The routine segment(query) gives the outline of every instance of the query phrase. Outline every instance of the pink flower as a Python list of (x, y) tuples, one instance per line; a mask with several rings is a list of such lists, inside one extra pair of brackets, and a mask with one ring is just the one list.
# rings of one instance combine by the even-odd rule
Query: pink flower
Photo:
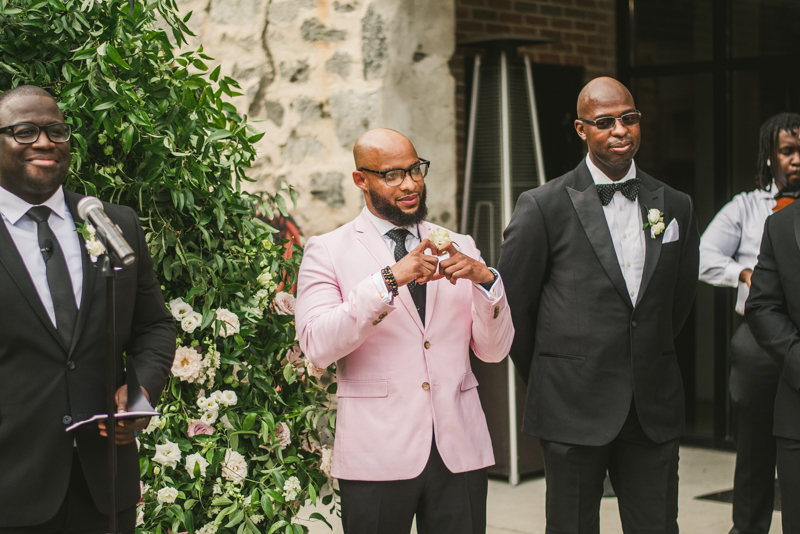
[(274, 297), (273, 306), (276, 312), (280, 315), (294, 315), (295, 311), (295, 297), (289, 293), (285, 292), (280, 292)]
[(281, 450), (284, 450), (291, 442), (291, 432), (287, 424), (283, 422), (275, 426), (275, 433), (276, 437), (279, 441)]
[(289, 362), (294, 362), (302, 357), (302, 351), (299, 346), (300, 345), (296, 345), (290, 348), (287, 354), (287, 358)]
[(187, 433), (190, 438), (197, 435), (210, 435), (214, 433), (214, 428), (197, 420), (195, 420), (188, 425)]

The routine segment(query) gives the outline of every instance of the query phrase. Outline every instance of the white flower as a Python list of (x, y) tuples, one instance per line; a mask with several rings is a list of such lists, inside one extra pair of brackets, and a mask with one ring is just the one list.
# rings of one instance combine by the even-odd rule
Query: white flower
[(181, 298), (177, 298), (169, 301), (169, 307), (171, 312), (173, 316), (176, 320), (183, 320), (187, 316), (193, 312), (192, 307)]
[(250, 520), (253, 524), (257, 525), (260, 523), (264, 520), (264, 516), (260, 515), (252, 515), (251, 517), (250, 515)]
[(428, 235), (428, 239), (435, 245), (439, 247), (446, 243), (451, 241), (450, 235), (448, 230), (444, 228), (437, 228), (436, 230)]
[(181, 346), (176, 350), (171, 371), (173, 375), (184, 381), (193, 382), (199, 379), (203, 373), (203, 368), (201, 355), (193, 348)]
[(291, 442), (291, 432), (289, 426), (285, 422), (281, 422), (280, 424), (275, 427), (275, 436), (279, 439), (280, 445), (281, 450), (284, 450)]
[(171, 467), (174, 469), (181, 458), (181, 452), (177, 444), (173, 443), (168, 440), (167, 439), (164, 445), (155, 445), (156, 453), (153, 459), (153, 461), (162, 465)]
[(326, 372), (327, 368), (319, 368), (314, 365), (310, 360), (306, 360), (306, 369), (309, 375), (319, 378), (323, 376)]
[(142, 505), (138, 507), (137, 517), (135, 526), (140, 526), (144, 525), (144, 506)]
[(203, 415), (200, 419), (201, 422), (205, 424), (210, 425), (214, 424), (217, 420), (219, 413), (219, 409), (216, 405), (212, 408), (209, 408)]
[(224, 428), (231, 430), (235, 430), (234, 426), (231, 423), (226, 413), (220, 420), (222, 423)]
[(219, 483), (218, 483), (213, 486), (213, 491), (212, 489), (213, 494), (222, 494), (222, 489)]
[(85, 245), (90, 255), (95, 258), (93, 261), (96, 261), (96, 258), (104, 254), (106, 249), (102, 242), (94, 237), (90, 238), (92, 239), (86, 241)]
[(219, 409), (219, 401), (215, 398), (213, 392), (212, 395), (206, 399), (206, 410)]
[(261, 289), (255, 293), (254, 298), (258, 304), (260, 308), (266, 308), (269, 304), (269, 299), (270, 291), (266, 289)]
[(178, 495), (178, 491), (174, 488), (170, 487), (165, 487), (157, 492), (157, 500), (162, 503), (174, 503)]
[(653, 225), (654, 225), (660, 221), (661, 217), (661, 212), (657, 209), (653, 208), (655, 209), (649, 209), (647, 217), (648, 217), (648, 222), (649, 222)]
[(151, 433), (156, 430), (160, 426), (161, 420), (159, 416), (153, 416), (150, 420), (147, 427), (141, 432), (147, 434)]
[(208, 523), (201, 528), (197, 530), (195, 530), (196, 534), (216, 534), (217, 530), (218, 530), (218, 526), (213, 523)]
[(276, 294), (273, 302), (273, 306), (276, 312), (281, 315), (294, 315), (295, 311), (295, 304), (296, 300), (294, 296), (286, 292), (280, 292)]
[(203, 409), (207, 408), (209, 399), (204, 397), (199, 397), (196, 402), (197, 406), (202, 409)]
[(243, 455), (236, 451), (231, 449), (227, 449), (225, 455), (222, 472), (223, 477), (233, 482), (239, 483), (243, 483), (248, 471), (247, 463)]
[(269, 287), (271, 282), (273, 281), (273, 279), (272, 275), (269, 271), (265, 271), (260, 275), (258, 276), (257, 281), (261, 286)]
[(200, 476), (205, 477), (206, 473), (206, 469), (209, 463), (201, 454), (197, 453), (191, 455), (186, 458), (186, 467), (187, 471), (192, 479), (196, 478), (194, 477), (195, 466), (199, 466), (200, 472)]
[(659, 235), (665, 230), (665, 226), (664, 222), (658, 222), (650, 227), (651, 229), (651, 238), (654, 238)]
[(221, 401), (223, 403), (227, 406), (232, 406), (236, 404), (238, 400), (237, 396), (235, 392), (231, 390), (227, 390), (222, 392), (222, 396)]
[(298, 477), (293, 476), (285, 481), (283, 495), (284, 499), (288, 502), (294, 501), (301, 490), (300, 483)]
[(327, 445), (323, 445), (321, 448), (321, 452), (322, 454), (320, 462), (320, 470), (330, 478), (331, 476), (331, 472), (333, 456), (333, 449)]
[(202, 319), (202, 314), (192, 311), (184, 317), (181, 321), (181, 326), (182, 330), (188, 333), (192, 333), (201, 325)]
[(225, 337), (239, 333), (240, 325), (238, 317), (232, 312), (224, 308), (220, 308), (215, 311), (217, 321), (222, 321), (223, 325), (220, 329), (220, 336)]

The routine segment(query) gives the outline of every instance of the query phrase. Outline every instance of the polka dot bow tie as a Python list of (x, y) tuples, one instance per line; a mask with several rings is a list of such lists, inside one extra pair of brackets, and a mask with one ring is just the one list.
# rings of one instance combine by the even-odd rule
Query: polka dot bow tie
[(608, 184), (596, 184), (596, 187), (603, 206), (607, 206), (611, 201), (615, 192), (619, 191), (627, 198), (632, 201), (636, 199), (637, 197), (641, 182), (640, 178), (633, 178), (627, 181)]

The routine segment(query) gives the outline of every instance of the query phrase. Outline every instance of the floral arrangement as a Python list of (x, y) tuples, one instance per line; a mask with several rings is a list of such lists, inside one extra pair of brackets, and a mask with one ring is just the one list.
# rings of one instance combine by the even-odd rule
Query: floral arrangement
[[(273, 229), (254, 214), (288, 216), (287, 203), (296, 201), (297, 192), (285, 182), (277, 193), (253, 195), (241, 189), (256, 154), (254, 144), (263, 137), (227, 99), (239, 95), (237, 82), (205, 64), (214, 60), (200, 50), (187, 50), (188, 16), (179, 18), (175, 0), (36, 1), (0, 0), (3, 23), (0, 27), (0, 92), (24, 83), (43, 87), (53, 94), (73, 130), (72, 163), (65, 187), (137, 210), (160, 283), (179, 332), (171, 375), (157, 407), (160, 413), (138, 437), (143, 494), (138, 509), (137, 533), (239, 534), (263, 532), (289, 534), (308, 532), (297, 512), (306, 502), (332, 504), (330, 470), (336, 414), (327, 398), (337, 387), (327, 370), (314, 367), (301, 353), (296, 341), (293, 295), (302, 249), (294, 244), (289, 255)], [(103, 254), (92, 228), (85, 224), (81, 230), (91, 255)], [(317, 513), (306, 519), (324, 519)]]

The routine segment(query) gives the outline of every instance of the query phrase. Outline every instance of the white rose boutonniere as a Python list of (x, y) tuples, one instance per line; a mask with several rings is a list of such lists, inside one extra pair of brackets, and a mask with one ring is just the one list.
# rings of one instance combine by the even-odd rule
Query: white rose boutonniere
[(83, 222), (85, 223), (76, 224), (77, 230), (80, 233), (84, 240), (86, 248), (90, 255), (90, 259), (93, 263), (97, 262), (98, 257), (102, 255), (106, 252), (106, 248), (102, 242), (97, 237), (96, 230), (89, 222)]
[(664, 232), (665, 228), (664, 219), (664, 213), (659, 211), (658, 209), (649, 209), (645, 206), (647, 210), (647, 222), (643, 226), (643, 230), (646, 230), (649, 226), (652, 239)]
[(448, 230), (444, 228), (438, 228), (433, 232), (429, 234), (428, 238), (435, 246), (439, 247), (451, 241), (450, 235)]

